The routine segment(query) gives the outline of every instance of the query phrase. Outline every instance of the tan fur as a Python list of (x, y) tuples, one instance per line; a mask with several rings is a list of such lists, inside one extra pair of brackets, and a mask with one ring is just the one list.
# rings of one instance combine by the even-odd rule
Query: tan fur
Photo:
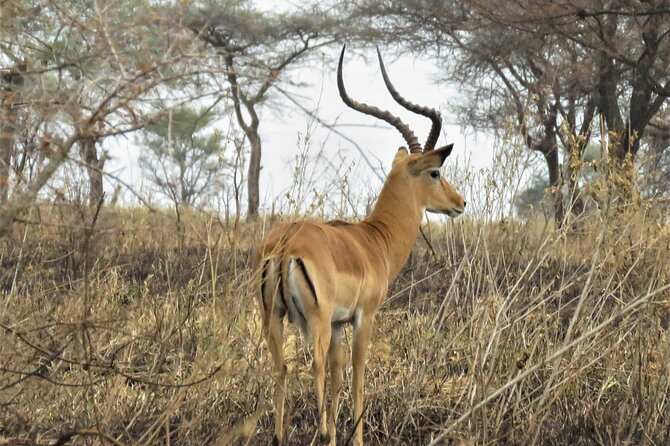
[[(456, 216), (464, 210), (465, 202), (459, 193), (441, 176), (435, 180), (429, 173), (440, 167), (451, 149), (445, 148), (421, 154), (408, 154), (406, 150), (398, 151), (373, 211), (365, 220), (354, 224), (342, 222), (320, 223), (308, 221), (277, 225), (258, 246), (254, 258), (255, 269), (262, 275), (265, 265), (274, 265), (271, 271), (266, 271), (264, 286), (259, 295), (263, 312), (263, 326), (268, 345), (273, 357), (276, 382), (274, 401), (276, 413), (275, 428), (275, 442), (282, 443), (286, 373), (282, 346), (284, 310), (280, 295), (287, 301), (289, 318), (311, 336), (313, 351), (313, 370), (320, 417), (319, 432), (323, 440), (329, 439), (331, 446), (335, 443), (344, 354), (340, 340), (343, 323), (353, 323), (352, 352), (354, 409), (352, 422), (357, 423), (354, 439), (356, 445), (363, 444), (363, 397), (365, 358), (373, 327), (374, 317), (386, 294), (389, 286), (406, 262), (416, 238), (423, 214), (427, 209)], [(331, 406), (326, 411), (324, 391), (326, 356), (330, 365), (331, 380), (330, 391)], [(302, 261), (308, 277), (297, 267), (298, 257)], [(309, 284), (310, 279), (316, 292), (314, 297)]]

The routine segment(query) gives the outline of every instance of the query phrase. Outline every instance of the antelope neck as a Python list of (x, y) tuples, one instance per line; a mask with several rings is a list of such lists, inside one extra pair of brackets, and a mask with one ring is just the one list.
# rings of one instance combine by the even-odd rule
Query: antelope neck
[(384, 185), (373, 210), (365, 220), (367, 224), (374, 226), (383, 236), (385, 243), (380, 245), (381, 249), (387, 248), (386, 257), (389, 262), (389, 283), (396, 277), (406, 262), (413, 246), (418, 233), (423, 213), (408, 185), (401, 181), (391, 181), (392, 172)]

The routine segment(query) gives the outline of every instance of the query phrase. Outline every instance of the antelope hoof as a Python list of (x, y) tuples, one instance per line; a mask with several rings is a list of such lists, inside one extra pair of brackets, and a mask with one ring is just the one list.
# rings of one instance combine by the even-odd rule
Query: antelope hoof
[(281, 446), (282, 442), (281, 441), (277, 436), (278, 435), (274, 435), (272, 441), (272, 446)]

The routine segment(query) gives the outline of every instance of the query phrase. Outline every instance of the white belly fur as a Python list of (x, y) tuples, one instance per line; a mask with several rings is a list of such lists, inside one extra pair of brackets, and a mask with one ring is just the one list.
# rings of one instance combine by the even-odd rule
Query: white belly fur
[(331, 322), (347, 322), (351, 320), (351, 313), (350, 309), (339, 305), (335, 305), (333, 309), (333, 313), (332, 317)]

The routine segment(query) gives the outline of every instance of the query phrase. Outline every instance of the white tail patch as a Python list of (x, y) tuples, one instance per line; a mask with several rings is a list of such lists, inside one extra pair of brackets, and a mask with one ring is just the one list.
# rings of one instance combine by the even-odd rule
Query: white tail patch
[(289, 310), (290, 321), (297, 323), (305, 334), (309, 334), (309, 332), (305, 310), (304, 299), (312, 297), (308, 296), (304, 296), (298, 281), (302, 274), (297, 261), (292, 257), (289, 258), (288, 273), (288, 288), (289, 292), (286, 298)]

